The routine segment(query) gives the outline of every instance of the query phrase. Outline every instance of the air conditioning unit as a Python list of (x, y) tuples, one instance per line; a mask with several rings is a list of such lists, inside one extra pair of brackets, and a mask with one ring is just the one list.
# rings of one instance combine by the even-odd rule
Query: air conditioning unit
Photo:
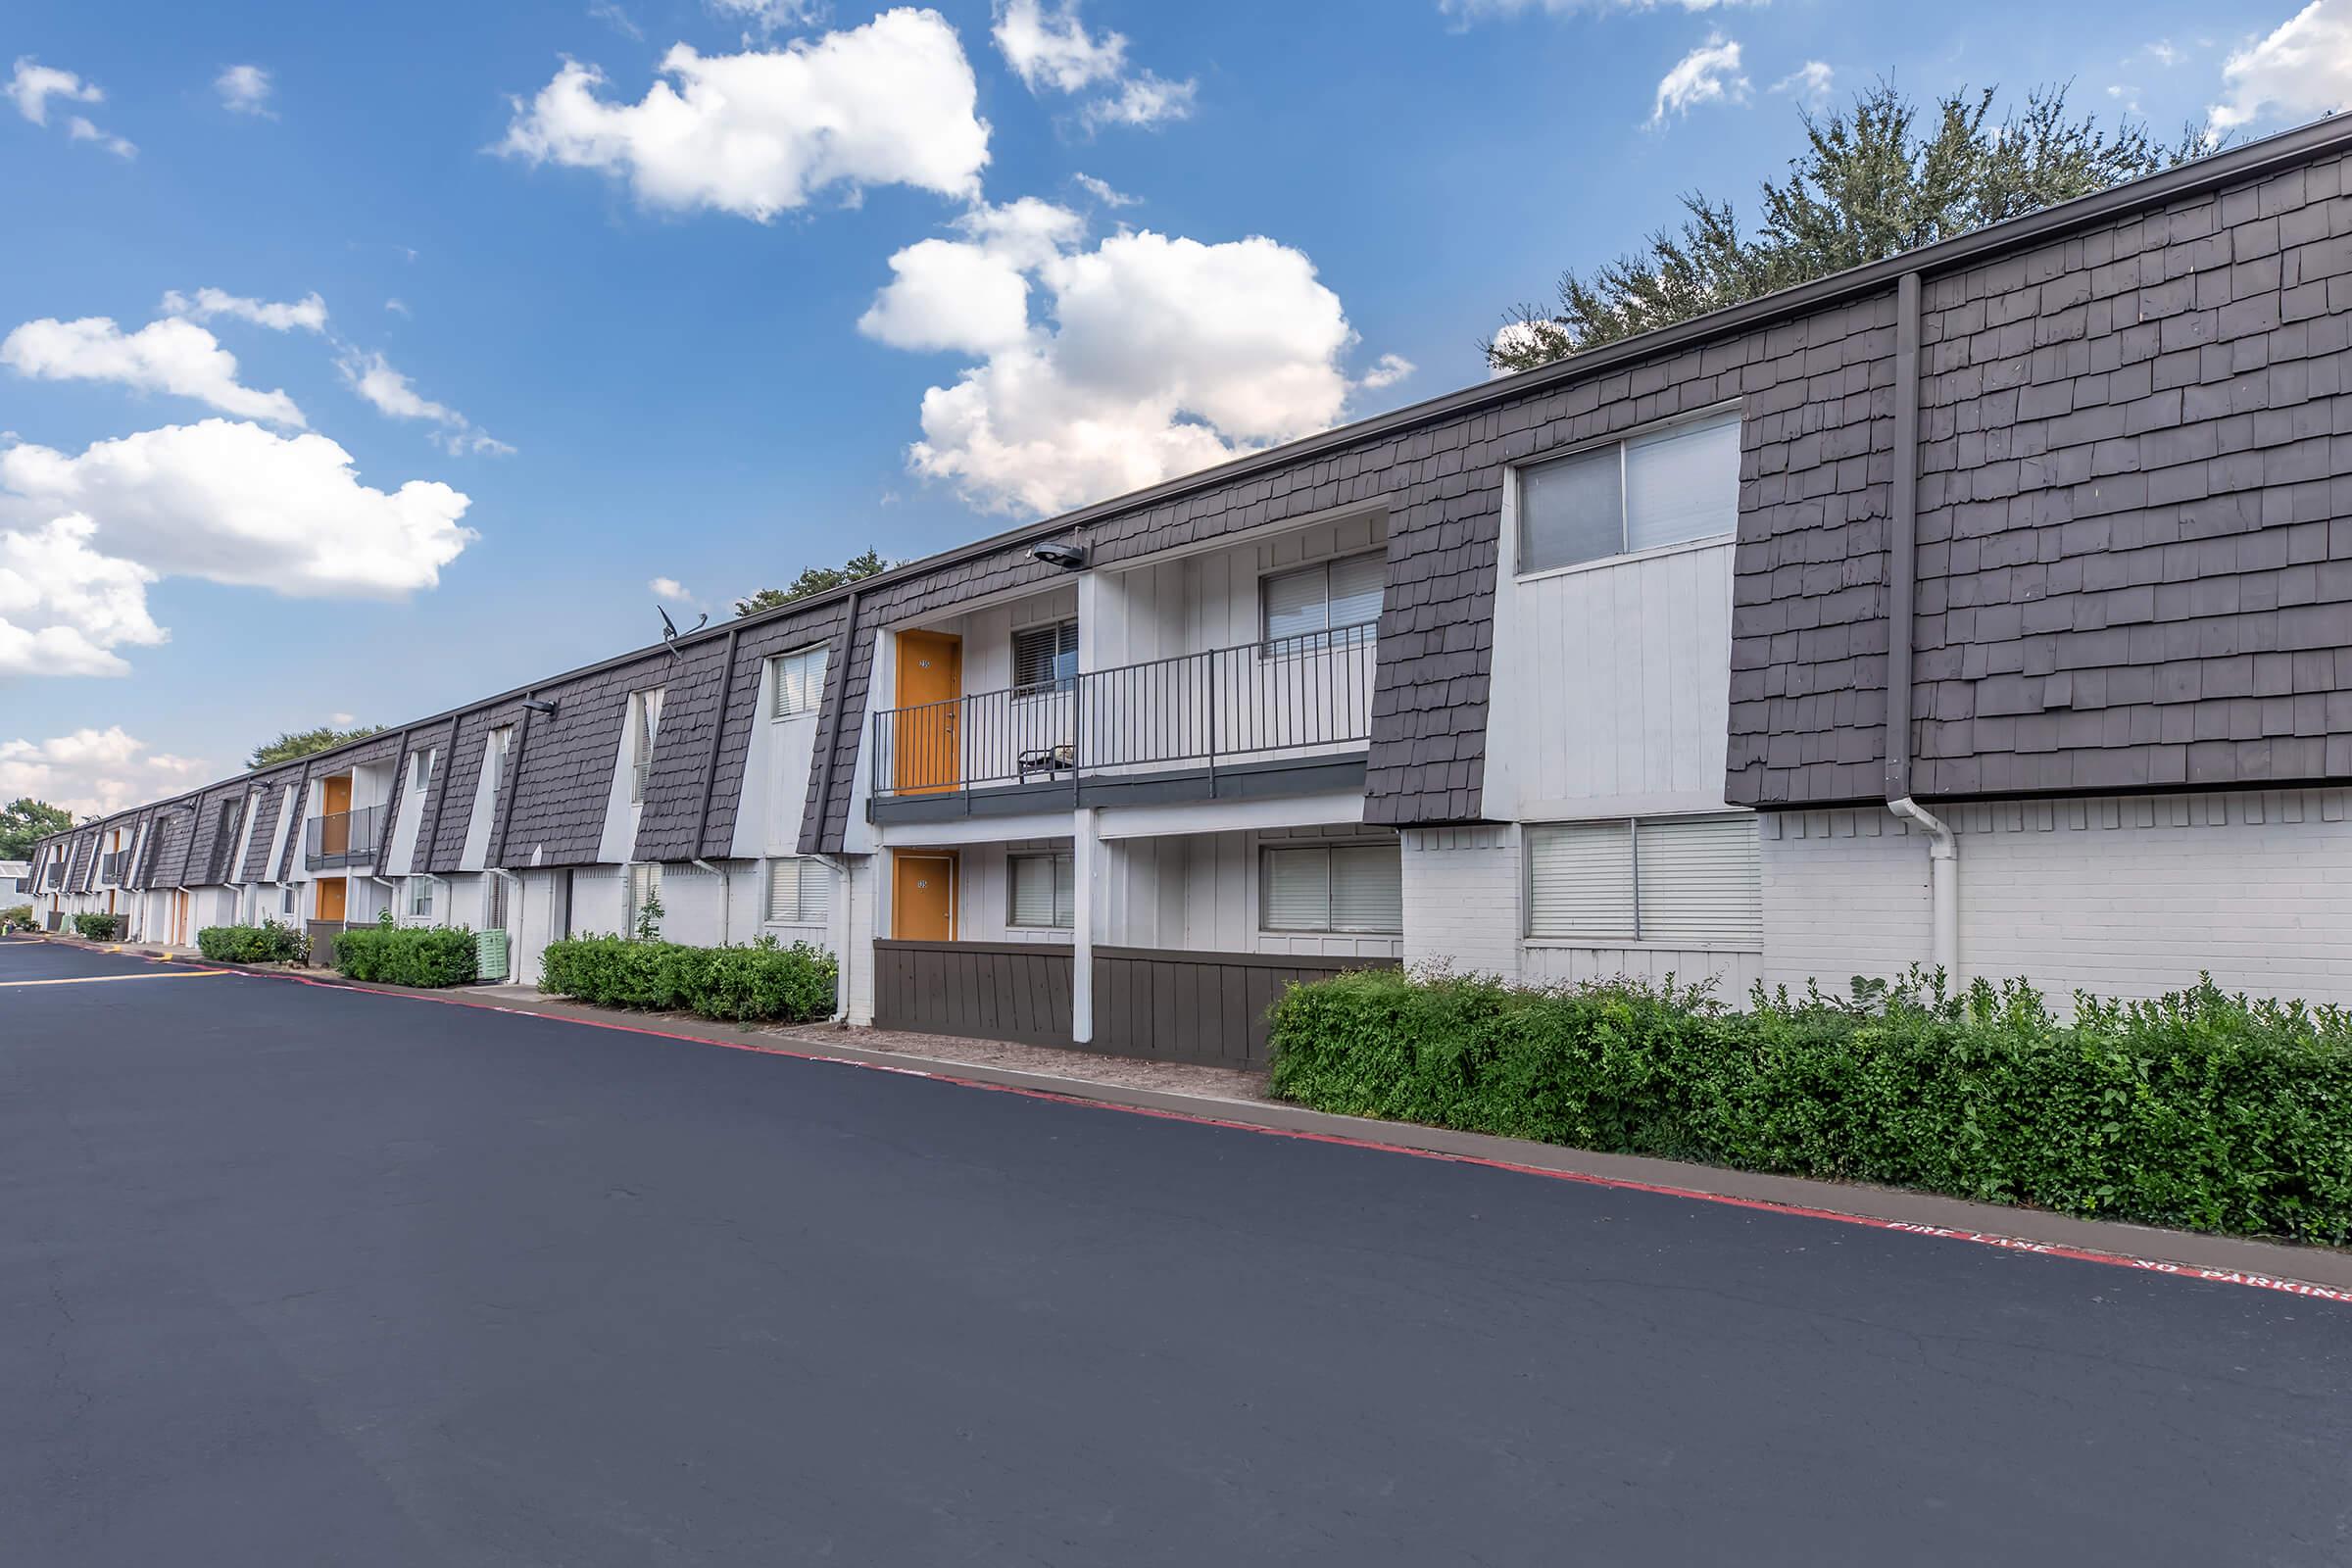
[(476, 932), (477, 979), (484, 981), (505, 980), (509, 973), (509, 934), (501, 928)]

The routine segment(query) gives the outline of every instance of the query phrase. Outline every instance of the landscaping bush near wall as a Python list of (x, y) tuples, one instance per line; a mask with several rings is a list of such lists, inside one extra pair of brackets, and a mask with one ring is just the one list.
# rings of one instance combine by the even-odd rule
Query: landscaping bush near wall
[(334, 964), (348, 979), (416, 987), (444, 987), (473, 982), (476, 977), (476, 946), (474, 934), (467, 928), (402, 928), (380, 925), (349, 928), (334, 938)]
[(272, 920), (259, 926), (235, 925), (201, 928), (197, 934), (197, 946), (202, 956), (213, 961), (241, 962), (302, 962), (308, 957), (308, 936), (299, 930)]
[(803, 942), (784, 947), (768, 937), (751, 945), (701, 947), (615, 937), (586, 937), (550, 943), (542, 956), (542, 991), (599, 1004), (661, 1010), (689, 1010), (713, 1019), (803, 1021), (829, 1016), (834, 1004), (838, 966), (832, 955)]
[(122, 928), (122, 917), (120, 913), (77, 913), (71, 916), (76, 933), (86, 939), (102, 941), (116, 940)]
[(0, 908), (0, 932), (21, 931), (33, 931), (36, 927), (34, 911), (29, 904)]
[(1880, 1183), (1984, 1200), (2204, 1231), (2281, 1235), (2339, 1245), (2352, 1237), (2352, 1011), (2229, 997), (2207, 982), (2151, 1003), (2078, 998), (2074, 1021), (2061, 1023), (2024, 982), (1975, 986), (1956, 999), (1926, 983), (1857, 985), (1853, 998), (1754, 992), (1744, 1012), (1720, 1005), (1702, 992), (1619, 982), (1534, 993), (1483, 979), (1368, 970), (1291, 989), (1273, 1010), (1273, 1093), (1316, 1108), (1755, 1170)]

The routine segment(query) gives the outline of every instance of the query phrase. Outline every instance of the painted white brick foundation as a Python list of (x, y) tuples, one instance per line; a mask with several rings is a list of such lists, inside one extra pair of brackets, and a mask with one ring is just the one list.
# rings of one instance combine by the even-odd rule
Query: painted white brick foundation
[[(2125, 997), (2151, 997), (2192, 982), (2202, 969), (2228, 990), (2352, 1004), (2352, 792), (2328, 789), (2067, 800), (1959, 807), (1942, 813), (1959, 836), (1963, 975), (2027, 976), (2061, 1004), (2078, 989)], [(1926, 840), (1882, 811), (1860, 810), (1771, 815), (1763, 823), (1767, 979), (1800, 982), (1809, 975), (1839, 987), (1854, 973), (1886, 974), (1925, 957), (1929, 947)]]

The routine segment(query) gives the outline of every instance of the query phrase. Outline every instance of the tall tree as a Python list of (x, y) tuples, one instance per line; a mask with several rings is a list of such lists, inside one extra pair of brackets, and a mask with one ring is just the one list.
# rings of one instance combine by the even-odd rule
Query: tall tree
[(1990, 121), (1995, 89), (1954, 91), (1929, 111), (1884, 80), (1824, 120), (1800, 111), (1807, 143), (1785, 180), (1761, 186), (1761, 226), (1744, 233), (1731, 203), (1694, 192), (1682, 196), (1683, 222), (1650, 234), (1642, 248), (1585, 275), (1563, 272), (1555, 310), (1523, 305), (1507, 312), (1505, 326), (1482, 346), (1493, 370), (1520, 370), (2016, 217), (2207, 154), (2222, 144), (2204, 125), (2190, 125), (2169, 145), (2129, 122), (2110, 131), (2067, 113), (2065, 84), (2033, 90), (2023, 112)]
[(39, 839), (74, 826), (74, 817), (68, 810), (28, 797), (22, 797), (0, 808), (0, 859), (15, 860), (27, 858), (33, 846)]
[(736, 615), (741, 616), (776, 608), (891, 569), (902, 563), (887, 560), (869, 548), (838, 567), (814, 566), (804, 569), (786, 589), (764, 588), (744, 599), (735, 600), (733, 607)]
[(315, 754), (352, 741), (364, 739), (382, 732), (386, 726), (364, 725), (348, 729), (321, 726), (304, 731), (286, 732), (255, 749), (248, 761), (249, 768), (258, 768)]

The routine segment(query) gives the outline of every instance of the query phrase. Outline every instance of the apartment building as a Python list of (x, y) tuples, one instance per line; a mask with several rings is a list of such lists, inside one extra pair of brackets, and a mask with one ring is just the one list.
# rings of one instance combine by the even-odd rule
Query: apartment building
[(45, 913), (117, 906), (148, 940), (274, 912), (327, 932), (377, 916), (501, 931), (520, 980), (556, 935), (631, 929), (651, 903), (675, 941), (811, 940), (841, 955), (848, 1019), (1219, 1062), (1261, 1057), (1264, 1006), (1286, 983), (1363, 964), (1438, 963), (1542, 983), (1628, 973), (1747, 987), (1895, 972), (1912, 963), (2132, 995), (2213, 976), (2252, 992), (2352, 1002), (2352, 126), (2328, 121), (2006, 224), (1249, 457), (283, 765), (212, 785), (45, 841), (32, 870)]

